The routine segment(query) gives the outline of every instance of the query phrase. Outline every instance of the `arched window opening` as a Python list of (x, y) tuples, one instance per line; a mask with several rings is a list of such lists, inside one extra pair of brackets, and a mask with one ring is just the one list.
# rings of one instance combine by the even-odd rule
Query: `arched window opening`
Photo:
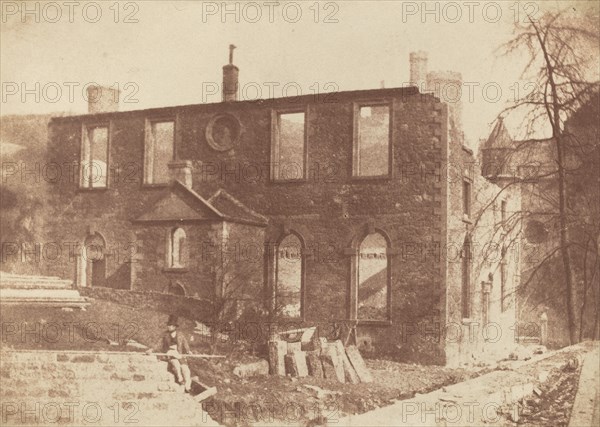
[(185, 296), (186, 294), (184, 286), (177, 282), (169, 284), (169, 293), (174, 295), (181, 296)]
[(177, 228), (172, 231), (171, 236), (170, 249), (171, 247), (170, 262), (170, 268), (182, 268), (184, 265), (184, 253), (186, 236), (185, 231), (181, 228)]
[(358, 279), (357, 318), (361, 320), (388, 320), (389, 314), (388, 299), (389, 271), (389, 261), (387, 253), (387, 239), (381, 234), (377, 232), (367, 235), (361, 242), (358, 253)]
[(304, 264), (302, 254), (302, 243), (299, 237), (294, 234), (289, 234), (282, 239), (277, 247), (275, 273), (276, 278), (275, 283), (276, 288), (275, 299), (276, 312), (288, 317), (301, 317), (302, 313), (302, 304), (303, 274)]

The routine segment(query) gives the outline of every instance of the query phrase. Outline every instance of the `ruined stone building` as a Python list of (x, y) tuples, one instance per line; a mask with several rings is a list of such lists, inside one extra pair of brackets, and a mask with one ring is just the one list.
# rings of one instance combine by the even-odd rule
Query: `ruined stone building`
[(223, 68), (223, 102), (118, 112), (117, 94), (101, 89), (101, 102), (92, 103), (89, 114), (54, 118), (49, 125), (48, 161), (74, 167), (53, 183), (51, 213), (45, 222), (49, 241), (69, 242), (69, 255), (55, 258), (45, 273), (73, 279), (77, 287), (115, 289), (179, 295), (234, 318), (248, 310), (272, 312), (281, 320), (323, 325), (323, 334), (333, 333), (335, 324), (356, 325), (355, 337), (364, 352), (427, 363), (467, 364), (503, 354), (513, 341), (511, 327), (515, 320), (514, 288), (518, 279), (519, 256), (500, 256), (490, 242), (507, 209), (518, 209), (519, 192), (507, 192), (491, 206), (499, 188), (482, 177), (462, 137), (460, 101), (447, 104), (434, 95), (437, 88), (460, 83), (460, 73), (428, 73), (426, 54), (411, 54), (411, 87), (365, 90), (254, 101), (237, 100), (238, 68), (231, 62)]
[[(552, 346), (564, 346), (570, 344), (565, 304), (566, 298), (562, 260), (560, 253), (560, 228), (556, 141), (551, 138), (540, 139), (532, 137), (528, 139), (514, 138), (503, 120), (498, 120), (490, 135), (480, 146), (480, 162), (484, 176), (502, 188), (519, 191), (521, 195), (521, 209), (508, 211), (508, 227), (521, 230), (520, 238), (503, 244), (521, 253), (520, 281), (522, 285), (517, 294), (519, 305), (517, 316), (521, 325), (520, 335), (538, 335), (541, 324), (548, 322), (548, 344)], [(600, 227), (600, 178), (598, 171), (600, 167), (599, 134), (599, 97), (597, 92), (592, 92), (580, 108), (564, 123), (564, 160), (566, 171), (569, 240), (574, 243), (570, 248), (574, 284), (577, 289), (577, 305), (580, 309), (582, 336), (591, 338), (600, 326), (597, 303), (600, 290), (598, 275), (594, 272), (598, 264), (597, 234)]]

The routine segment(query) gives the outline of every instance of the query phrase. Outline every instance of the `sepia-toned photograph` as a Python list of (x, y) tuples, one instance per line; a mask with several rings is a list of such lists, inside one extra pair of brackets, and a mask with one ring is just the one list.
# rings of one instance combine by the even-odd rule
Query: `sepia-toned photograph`
[(600, 427), (600, 3), (596, 0), (376, 0), (216, 1), (188, 0), (0, 0), (0, 426), (39, 426), (414, 427)]

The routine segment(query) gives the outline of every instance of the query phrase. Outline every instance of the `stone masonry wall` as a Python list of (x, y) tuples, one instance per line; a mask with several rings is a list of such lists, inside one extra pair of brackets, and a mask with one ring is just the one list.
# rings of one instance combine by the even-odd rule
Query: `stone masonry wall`
[[(60, 164), (78, 162), (83, 124), (110, 123), (109, 187), (102, 190), (79, 190), (77, 174), (55, 185), (55, 219), (49, 228), (56, 238), (81, 243), (92, 229), (104, 235), (107, 246), (121, 252), (138, 239), (143, 241), (138, 253), (159, 267), (164, 247), (164, 234), (149, 227), (134, 234), (131, 222), (161, 198), (163, 186), (148, 187), (141, 185), (145, 119), (176, 118), (175, 150), (177, 159), (194, 161), (193, 188), (207, 199), (219, 188), (223, 188), (246, 205), (269, 218), (269, 225), (265, 230), (265, 243), (270, 244), (281, 237), (283, 230), (296, 230), (305, 242), (305, 319), (306, 323), (344, 321), (349, 319), (352, 255), (357, 239), (370, 229), (381, 229), (391, 238), (391, 322), (384, 324), (359, 324), (358, 335), (369, 337), (374, 348), (403, 360), (445, 362), (438, 342), (424, 345), (423, 335), (412, 332), (415, 325), (441, 323), (445, 318), (444, 267), (441, 256), (445, 233), (443, 205), (445, 198), (444, 171), (447, 113), (446, 108), (431, 96), (421, 96), (411, 88), (339, 93), (330, 104), (311, 96), (261, 101), (199, 105), (55, 119), (51, 124), (50, 159)], [(353, 124), (354, 102), (390, 101), (393, 149), (391, 178), (373, 179), (352, 178)], [(307, 129), (307, 178), (297, 182), (272, 182), (269, 178), (272, 111), (306, 111)], [(242, 128), (239, 142), (231, 151), (214, 151), (206, 141), (205, 128), (216, 113), (228, 113), (238, 118)], [(53, 267), (58, 276), (75, 277), (76, 264), (61, 257)], [(133, 288), (152, 281), (152, 270), (140, 271), (135, 266)], [(107, 277), (115, 275), (123, 263), (107, 264)], [(265, 282), (268, 282), (272, 259), (265, 259)], [(203, 273), (194, 279), (203, 283), (206, 279)]]

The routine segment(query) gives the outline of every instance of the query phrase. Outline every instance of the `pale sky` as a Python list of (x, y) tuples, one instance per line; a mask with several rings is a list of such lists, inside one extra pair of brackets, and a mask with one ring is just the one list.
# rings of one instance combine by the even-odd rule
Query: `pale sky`
[[(508, 1), (457, 2), (389, 1), (283, 2), (229, 3), (231, 10), (239, 9), (238, 23), (234, 13), (223, 15), (222, 2), (152, 1), (120, 1), (117, 8), (114, 2), (74, 2), (72, 18), (63, 2), (28, 2), (29, 13), (22, 24), (22, 1), (2, 1), (0, 80), (2, 84), (1, 114), (32, 114), (57, 112), (86, 113), (87, 109), (81, 87), (92, 82), (110, 86), (119, 85), (122, 91), (121, 111), (146, 108), (220, 101), (221, 67), (227, 63), (229, 43), (237, 45), (233, 61), (240, 69), (241, 99), (255, 99), (258, 87), (263, 98), (283, 96), (282, 87), (287, 85), (289, 95), (331, 91), (380, 88), (382, 80), (388, 88), (406, 85), (409, 79), (409, 52), (421, 50), (429, 53), (428, 71), (450, 70), (462, 73), (463, 81), (475, 84), (472, 101), (463, 91), (465, 133), (471, 146), (489, 134), (489, 126), (507, 100), (511, 99), (524, 64), (523, 58), (496, 58), (493, 51), (511, 36), (516, 11), (523, 20), (524, 11), (535, 12), (539, 3)], [(577, 14), (598, 2), (570, 2)], [(219, 84), (219, 93), (212, 95), (209, 90)], [(74, 97), (69, 99), (69, 86), (73, 87)], [(432, 13), (423, 16), (425, 4)], [(23, 88), (31, 91), (23, 100)], [(482, 89), (486, 84), (489, 92), (485, 95)], [(496, 101), (498, 86), (502, 92)], [(63, 6), (58, 16), (57, 4)], [(98, 8), (103, 14), (96, 18)]]

